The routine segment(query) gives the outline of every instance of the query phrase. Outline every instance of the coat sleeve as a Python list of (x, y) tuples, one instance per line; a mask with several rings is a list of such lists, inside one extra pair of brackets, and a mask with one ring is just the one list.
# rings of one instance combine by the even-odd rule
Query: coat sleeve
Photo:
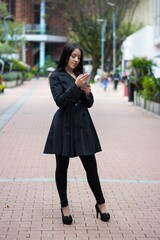
[(87, 96), (85, 95), (82, 102), (83, 105), (88, 108), (92, 107), (92, 106), (94, 102), (93, 94), (90, 92), (91, 93)]
[(80, 89), (78, 88), (76, 84), (73, 84), (72, 86), (65, 90), (63, 87), (61, 82), (58, 76), (58, 75), (53, 73), (49, 78), (50, 82), (50, 86), (52, 95), (58, 107), (64, 107), (68, 105), (74, 98), (75, 96), (79, 95), (79, 93)]

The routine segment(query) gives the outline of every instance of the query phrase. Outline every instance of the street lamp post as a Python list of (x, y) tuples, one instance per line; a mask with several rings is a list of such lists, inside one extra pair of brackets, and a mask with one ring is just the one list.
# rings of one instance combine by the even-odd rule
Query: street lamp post
[(14, 47), (17, 51), (17, 36), (18, 38), (17, 34), (17, 30), (21, 29), (19, 28), (15, 28), (13, 29), (14, 33)]
[(6, 43), (8, 44), (9, 31), (8, 27), (7, 20), (11, 19), (14, 17), (12, 15), (8, 15), (8, 16), (3, 17), (3, 21), (5, 30), (6, 38)]
[[(26, 63), (26, 55), (25, 40), (25, 25), (23, 22), (22, 27), (18, 27), (13, 29), (14, 33), (13, 39), (14, 41), (14, 47), (16, 51), (17, 49), (17, 42), (19, 39), (21, 46), (21, 58), (22, 62)], [(21, 34), (18, 34), (17, 31), (20, 30)]]
[(99, 19), (98, 21), (102, 22), (101, 38), (101, 67), (103, 71), (104, 69), (104, 48), (105, 38), (106, 24), (106, 20), (104, 19)]
[(23, 22), (22, 29), (22, 36), (21, 40), (22, 44), (22, 60), (25, 64), (26, 62), (26, 50), (25, 37), (25, 25)]
[(116, 22), (117, 8), (115, 4), (110, 2), (106, 2), (108, 3), (106, 4), (114, 9), (113, 14), (113, 21), (112, 19), (113, 25), (113, 71), (115, 74), (116, 66)]

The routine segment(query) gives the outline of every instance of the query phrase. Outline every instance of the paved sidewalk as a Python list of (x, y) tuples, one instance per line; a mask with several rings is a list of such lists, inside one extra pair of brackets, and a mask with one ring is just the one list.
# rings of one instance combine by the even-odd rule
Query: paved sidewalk
[(94, 106), (89, 110), (96, 127), (101, 143), (103, 151), (96, 155), (101, 182), (106, 199), (107, 208), (111, 215), (111, 221), (106, 223), (96, 218), (95, 209), (95, 200), (87, 184), (84, 170), (78, 158), (71, 159), (68, 174), (68, 193), (71, 213), (74, 219), (73, 225), (67, 226), (62, 224), (59, 201), (54, 178), (55, 165), (54, 156), (43, 154), (43, 149), (53, 115), (57, 108), (52, 100), (47, 79), (42, 79), (25, 82), (22, 86), (12, 89), (5, 89), (5, 93), (0, 95), (0, 201), (0, 239), (15, 240), (22, 240), (26, 239), (37, 240), (93, 240), (97, 239), (118, 240), (160, 240), (160, 125), (160, 117), (149, 113), (129, 103), (127, 97), (123, 97), (123, 84), (118, 85), (118, 91), (114, 91), (111, 82), (106, 92), (97, 84), (92, 87), (95, 99)]

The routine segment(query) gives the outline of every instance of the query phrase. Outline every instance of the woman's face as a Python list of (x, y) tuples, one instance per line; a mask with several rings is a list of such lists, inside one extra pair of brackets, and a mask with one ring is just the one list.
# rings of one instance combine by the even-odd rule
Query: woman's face
[(79, 64), (81, 57), (81, 51), (77, 48), (75, 49), (74, 49), (70, 56), (67, 64), (67, 68), (71, 70), (75, 69), (78, 64)]

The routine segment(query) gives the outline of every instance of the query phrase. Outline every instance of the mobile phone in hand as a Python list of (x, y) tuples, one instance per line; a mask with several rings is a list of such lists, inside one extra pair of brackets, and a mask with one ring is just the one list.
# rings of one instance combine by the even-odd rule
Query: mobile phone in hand
[(90, 74), (88, 73), (83, 74), (86, 75), (87, 81), (86, 79), (86, 83), (83, 84), (89, 84), (90, 80)]
[(90, 74), (86, 73), (85, 72), (86, 77), (86, 81), (81, 87), (83, 90), (88, 84), (89, 86), (90, 80)]

